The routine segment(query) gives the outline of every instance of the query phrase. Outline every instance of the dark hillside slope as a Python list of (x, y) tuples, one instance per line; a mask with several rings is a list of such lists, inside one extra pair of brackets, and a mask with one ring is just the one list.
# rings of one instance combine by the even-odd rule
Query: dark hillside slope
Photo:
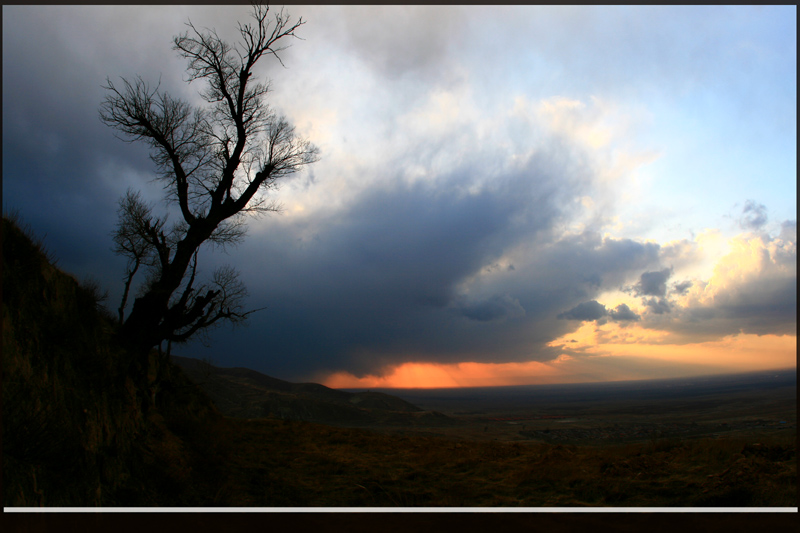
[[(379, 392), (348, 392), (332, 389), (317, 383), (292, 383), (277, 379), (246, 368), (222, 368), (197, 359), (173, 356), (171, 361), (180, 367), (186, 375), (204, 390), (224, 415), (239, 418), (278, 418), (288, 420), (301, 420), (336, 425), (417, 425), (430, 420), (430, 413), (423, 413), (420, 408), (392, 395)], [(442, 414), (436, 417), (438, 423), (444, 423)]]
[[(159, 370), (162, 377), (156, 408), (142, 409), (149, 394), (147, 378), (137, 379), (130, 361), (113, 343), (114, 320), (101, 306), (97, 288), (86, 287), (55, 267), (43, 248), (12, 220), (2, 217), (2, 380), (3, 506), (183, 505), (188, 503), (202, 504), (197, 497), (205, 482), (215, 482), (213, 470), (221, 446), (211, 440), (213, 423), (222, 419), (208, 399), (174, 367), (168, 366)], [(150, 369), (155, 371), (156, 358), (152, 358)]]

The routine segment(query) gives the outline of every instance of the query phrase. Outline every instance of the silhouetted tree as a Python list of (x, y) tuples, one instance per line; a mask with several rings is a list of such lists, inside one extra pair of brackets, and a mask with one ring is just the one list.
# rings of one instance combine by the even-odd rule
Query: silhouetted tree
[[(283, 64), (279, 56), (284, 42), (305, 22), (301, 19), (293, 22), (283, 10), (269, 17), (269, 6), (254, 4), (251, 23), (238, 25), (241, 41), (233, 45), (221, 40), (213, 29), (200, 31), (189, 21), (187, 32), (174, 38), (174, 50), (188, 61), (189, 82), (198, 81), (205, 83), (201, 95), (207, 104), (198, 108), (144, 82), (141, 78), (123, 79), (120, 87), (107, 80), (107, 95), (100, 109), (101, 121), (122, 133), (125, 140), (146, 142), (158, 171), (157, 178), (164, 183), (168, 200), (178, 205), (181, 218), (168, 227), (167, 216), (154, 216), (153, 207), (143, 202), (139, 193), (129, 190), (119, 203), (119, 221), (113, 234), (114, 250), (128, 259), (122, 299), (118, 312), (120, 340), (143, 355), (163, 342), (183, 341), (221, 321), (240, 322), (250, 313), (241, 306), (246, 291), (233, 267), (216, 269), (208, 282), (198, 282), (198, 252), (204, 243), (223, 246), (239, 243), (245, 235), (245, 216), (279, 211), (279, 207), (267, 197), (266, 192), (276, 187), (278, 180), (290, 175), (318, 159), (317, 147), (298, 137), (286, 119), (273, 112), (265, 102), (269, 84), (253, 80), (253, 68), (262, 57), (272, 55)], [(134, 276), (143, 271), (147, 276), (127, 318), (125, 311)]]

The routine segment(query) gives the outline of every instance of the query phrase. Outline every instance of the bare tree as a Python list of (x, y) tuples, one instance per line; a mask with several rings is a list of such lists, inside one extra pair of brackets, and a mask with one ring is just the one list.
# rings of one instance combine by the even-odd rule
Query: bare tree
[[(199, 30), (189, 21), (187, 31), (173, 39), (174, 48), (188, 63), (189, 82), (198, 81), (205, 85), (200, 94), (207, 104), (197, 108), (138, 78), (122, 80), (120, 87), (107, 80), (107, 95), (99, 110), (102, 122), (122, 133), (124, 140), (148, 144), (168, 201), (178, 205), (181, 218), (168, 227), (167, 216), (154, 216), (152, 207), (143, 202), (138, 192), (129, 191), (119, 202), (119, 221), (113, 235), (116, 252), (128, 258), (122, 301), (118, 310), (120, 339), (129, 347), (145, 354), (163, 342), (184, 341), (220, 321), (240, 322), (250, 313), (241, 307), (246, 291), (233, 267), (218, 268), (207, 283), (198, 282), (198, 254), (203, 244), (227, 246), (241, 242), (246, 231), (245, 217), (279, 211), (279, 207), (266, 195), (283, 178), (318, 160), (317, 148), (297, 135), (286, 119), (272, 111), (265, 101), (270, 85), (253, 80), (253, 68), (262, 57), (272, 55), (283, 64), (279, 56), (288, 37), (294, 37), (303, 20), (292, 21), (282, 10), (269, 18), (269, 6), (254, 4), (251, 23), (238, 25), (241, 41), (233, 45), (221, 40), (214, 30)], [(147, 276), (127, 318), (125, 312), (133, 278), (143, 270)]]
[(124, 322), (124, 314), (132, 282), (140, 267), (156, 267), (154, 243), (163, 225), (160, 220), (155, 222), (151, 214), (151, 208), (142, 203), (140, 193), (128, 190), (125, 196), (120, 200), (118, 212), (119, 220), (113, 235), (115, 253), (126, 256), (129, 260), (126, 269), (123, 293), (118, 311), (120, 325)]

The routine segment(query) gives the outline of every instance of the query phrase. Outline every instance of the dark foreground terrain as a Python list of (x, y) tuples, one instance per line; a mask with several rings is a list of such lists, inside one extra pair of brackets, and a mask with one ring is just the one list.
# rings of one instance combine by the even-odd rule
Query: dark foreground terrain
[(480, 441), (526, 441), (563, 444), (605, 445), (672, 438), (688, 439), (706, 437), (776, 435), (780, 432), (796, 432), (796, 369), (689, 378), (607, 383), (484, 388), (436, 389), (334, 390), (315, 383), (290, 383), (244, 368), (220, 368), (200, 360), (173, 356), (172, 361), (207, 394), (223, 415), (235, 418), (268, 418), (313, 422), (336, 426), (368, 428), (390, 434), (437, 436)]
[(688, 441), (668, 440), (604, 447), (549, 444), (461, 441), (432, 437), (385, 435), (359, 429), (327, 427), (309, 423), (273, 420), (227, 420), (229, 435), (237, 437), (224, 462), (228, 475), (210, 504), (267, 507), (323, 506), (414, 507), (420, 506), (477, 507), (523, 506), (528, 507), (611, 506), (635, 507), (708, 506), (796, 507), (796, 461), (794, 435), (780, 435), (754, 442), (752, 438), (696, 439)]
[[(149, 361), (132, 361), (113, 344), (114, 317), (104, 310), (96, 285), (80, 282), (55, 268), (41, 245), (5, 217), (3, 221), (2, 393), (3, 507), (159, 507), (249, 506), (264, 507), (682, 507), (797, 507), (796, 384), (784, 373), (747, 378), (724, 378), (699, 388), (659, 392), (650, 384), (618, 384), (603, 388), (545, 388), (436, 392), (428, 391), (360, 392), (332, 391), (320, 385), (287, 383), (248, 371), (228, 372), (224, 379), (207, 369), (202, 380), (153, 353)], [(201, 389), (210, 382), (222, 387), (221, 397)], [(239, 410), (237, 417), (223, 414), (230, 408)]]
[[(315, 385), (313, 398), (304, 391), (310, 386), (284, 383), (243, 369), (221, 369), (198, 361), (178, 359), (182, 367), (203, 368), (202, 386), (227, 381), (226, 398), (233, 404), (245, 396), (266, 412), (286, 408), (271, 419), (227, 418), (243, 455), (231, 467), (227, 496), (240, 505), (269, 506), (489, 506), (652, 506), (796, 506), (796, 375), (795, 370), (675, 380), (584, 385), (443, 390), (385, 390), (421, 408), (394, 412), (361, 403), (360, 394), (381, 395), (375, 391), (343, 392)], [(362, 417), (345, 417), (339, 411), (311, 409), (321, 398), (363, 407)], [(407, 405), (387, 402), (390, 407)]]
[(796, 432), (796, 369), (741, 374), (675, 379), (604, 383), (447, 390), (393, 390), (394, 394), (425, 409), (434, 409), (460, 421), (461, 425), (446, 430), (445, 434), (467, 438), (512, 441), (525, 440), (561, 444), (603, 445), (665, 439), (722, 438), (730, 436), (768, 436)]

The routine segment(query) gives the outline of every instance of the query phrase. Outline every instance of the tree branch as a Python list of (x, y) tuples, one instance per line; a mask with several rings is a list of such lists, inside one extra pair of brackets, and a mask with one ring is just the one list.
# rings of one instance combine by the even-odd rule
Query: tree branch
[(294, 22), (282, 10), (269, 20), (270, 7), (254, 3), (251, 22), (238, 25), (240, 41), (232, 45), (222, 41), (214, 30), (198, 29), (189, 20), (186, 31), (173, 39), (173, 49), (187, 61), (188, 82), (201, 81), (205, 107), (194, 107), (160, 89), (160, 84), (150, 88), (139, 76), (130, 81), (123, 78), (119, 88), (107, 79), (107, 95), (100, 108), (100, 119), (129, 142), (142, 141), (150, 146), (159, 179), (166, 182), (167, 200), (178, 204), (183, 218), (165, 231), (167, 217), (153, 217), (151, 207), (144, 204), (138, 194), (129, 193), (121, 204), (118, 227), (114, 235), (115, 251), (128, 258), (124, 292), (119, 312), (120, 322), (125, 318), (124, 311), (135, 274), (145, 266), (147, 276), (121, 329), (121, 336), (140, 347), (149, 347), (164, 341), (182, 341), (224, 320), (237, 323), (252, 313), (244, 311), (241, 303), (247, 292), (233, 269), (223, 268), (214, 272), (208, 285), (198, 284), (198, 249), (206, 243), (223, 247), (241, 242), (246, 232), (245, 215), (279, 211), (279, 205), (265, 196), (279, 180), (318, 160), (318, 149), (297, 135), (286, 119), (271, 110), (265, 101), (270, 83), (253, 80), (253, 68), (264, 56), (272, 55), (283, 65), (280, 54), (285, 44), (305, 22), (301, 18)]

